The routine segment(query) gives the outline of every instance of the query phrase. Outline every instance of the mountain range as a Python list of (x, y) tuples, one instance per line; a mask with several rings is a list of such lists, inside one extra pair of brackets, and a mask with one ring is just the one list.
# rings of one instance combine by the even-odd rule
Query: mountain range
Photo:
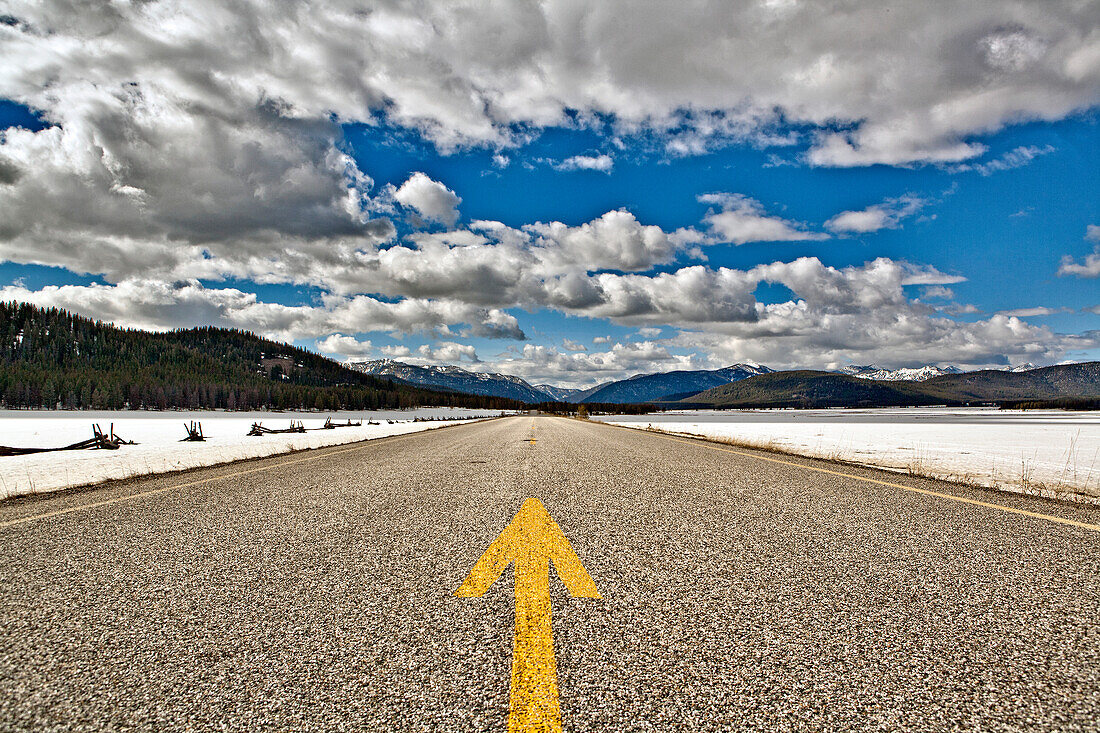
[(879, 381), (924, 381), (931, 378), (944, 375), (962, 373), (963, 370), (953, 366), (943, 367), (928, 365), (916, 368), (903, 368), (895, 370), (888, 370), (872, 365), (859, 366), (854, 364), (837, 370), (838, 373), (864, 379)]
[(532, 385), (521, 378), (502, 374), (475, 372), (453, 366), (416, 366), (389, 359), (348, 364), (351, 369), (417, 386), (481, 395), (492, 395), (534, 403), (550, 401), (593, 404), (635, 404), (646, 403), (727, 406), (806, 406), (959, 404), (1000, 400), (1043, 399), (1100, 395), (1100, 383), (1096, 378), (1095, 363), (1041, 368), (1028, 364), (1006, 369), (966, 372), (954, 366), (927, 366), (889, 370), (874, 365), (848, 366), (834, 372), (800, 370), (779, 372), (756, 364), (736, 364), (716, 370), (684, 370), (636, 375), (625, 379), (606, 382), (587, 389), (574, 389), (545, 384)]
[(346, 363), (347, 367), (363, 374), (390, 379), (398, 382), (470, 394), (495, 396), (518, 400), (529, 403), (537, 403), (556, 398), (536, 388), (521, 378), (497, 373), (472, 372), (453, 365), (433, 366), (417, 366), (390, 359)]
[(807, 370), (776, 372), (713, 388), (691, 396), (680, 402), (681, 406), (726, 408), (747, 407), (829, 407), (947, 405), (1016, 401), (1091, 398), (1100, 396), (1100, 361), (1031, 369), (1026, 371), (988, 370), (940, 375), (920, 381), (892, 381), (858, 378), (851, 375)]
[(482, 395), (500, 396), (532, 403), (551, 401), (578, 403), (631, 404), (675, 400), (714, 387), (772, 371), (766, 367), (747, 364), (738, 364), (715, 370), (681, 370), (664, 373), (642, 374), (625, 379), (603, 383), (587, 389), (564, 388), (546, 384), (532, 385), (521, 378), (497, 373), (474, 372), (454, 366), (417, 366), (390, 359), (348, 363), (348, 367), (362, 373), (425, 387)]
[(342, 364), (288, 344), (264, 339), (248, 332), (207, 327), (154, 333), (119, 328), (62, 311), (17, 303), (0, 303), (0, 404), (7, 407), (122, 408), (262, 408), (363, 409), (431, 404), (499, 408), (551, 402), (642, 406), (826, 406), (956, 404), (1045, 400), (1100, 400), (1100, 362), (1037, 368), (1029, 364), (1008, 370), (964, 372), (956, 368), (931, 366), (890, 371), (872, 365), (847, 367), (839, 372), (777, 371), (756, 364), (736, 364), (716, 370), (682, 370), (638, 375), (581, 389), (529, 383), (519, 377), (471, 371), (455, 366), (415, 366), (392, 360)]
[(721, 369), (713, 370), (679, 370), (663, 373), (643, 374), (601, 385), (591, 390), (579, 401), (584, 402), (621, 404), (672, 401), (715, 387), (773, 371), (766, 367), (747, 364), (736, 364)]

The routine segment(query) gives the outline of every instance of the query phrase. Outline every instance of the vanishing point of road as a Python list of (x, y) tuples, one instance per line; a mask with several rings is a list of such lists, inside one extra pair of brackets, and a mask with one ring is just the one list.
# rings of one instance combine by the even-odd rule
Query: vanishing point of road
[[(554, 715), (565, 731), (888, 730), (1096, 730), (1100, 725), (1100, 509), (983, 491), (893, 474), (552, 417), (514, 417), (0, 504), (0, 730), (308, 730), (461, 731), (554, 730)], [(508, 713), (520, 700), (534, 717)]]

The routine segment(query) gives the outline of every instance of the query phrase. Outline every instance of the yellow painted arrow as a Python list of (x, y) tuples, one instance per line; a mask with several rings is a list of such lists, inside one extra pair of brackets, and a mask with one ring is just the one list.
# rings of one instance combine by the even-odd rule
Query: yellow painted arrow
[(509, 524), (483, 554), (454, 595), (462, 597), (480, 597), (491, 587), (510, 563), (514, 563), (515, 587), (515, 628), (508, 732), (513, 733), (559, 733), (562, 729), (552, 631), (549, 586), (549, 561), (553, 561), (557, 572), (572, 597), (600, 598), (597, 588), (559, 527), (538, 499), (528, 498)]

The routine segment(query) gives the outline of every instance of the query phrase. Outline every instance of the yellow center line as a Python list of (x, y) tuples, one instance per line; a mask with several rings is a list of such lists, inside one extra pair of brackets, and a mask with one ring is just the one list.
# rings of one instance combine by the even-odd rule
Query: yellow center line
[(248, 469), (197, 480), (100, 501), (83, 504), (12, 520), (0, 522), (0, 529), (76, 512), (161, 494), (181, 489), (203, 485), (222, 480), (269, 471), (288, 466), (322, 459), (361, 449), (382, 440), (389, 442), (422, 434), (426, 431), (418, 431), (412, 433), (358, 441), (354, 446), (321, 454), (281, 462), (275, 465)]
[(1093, 524), (1042, 513), (1035, 512), (940, 492), (833, 470), (766, 456), (707, 443), (704, 439), (691, 440), (607, 423), (599, 423), (607, 426), (644, 434), (663, 439), (777, 464), (799, 468), (810, 471), (834, 476), (848, 478), (864, 482), (962, 503), (1024, 516), (1095, 531), (1100, 531), (1100, 524)]

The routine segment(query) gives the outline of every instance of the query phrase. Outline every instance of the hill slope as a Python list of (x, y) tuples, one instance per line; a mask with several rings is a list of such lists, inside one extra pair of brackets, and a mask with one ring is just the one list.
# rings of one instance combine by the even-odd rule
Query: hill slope
[(1080, 364), (1069, 364), (1038, 368), (1020, 372), (993, 370), (985, 370), (932, 378), (922, 383), (927, 387), (949, 393), (960, 399), (992, 400), (1100, 396), (1100, 362), (1087, 362)]
[(888, 382), (863, 379), (852, 376), (818, 371), (800, 370), (765, 374), (713, 388), (686, 398), (682, 402), (719, 407), (825, 407), (927, 405), (943, 401), (921, 391), (915, 382)]
[(766, 374), (710, 389), (680, 401), (686, 404), (720, 407), (818, 407), (911, 406), (937, 404), (959, 404), (1008, 400), (1068, 397), (1088, 397), (1100, 395), (1100, 361), (1081, 364), (1060, 365), (1023, 372), (983, 371), (941, 376), (921, 381), (879, 381), (819, 371), (795, 371)]
[(715, 370), (686, 370), (640, 375), (606, 384), (590, 392), (579, 401), (586, 403), (612, 403), (619, 404), (653, 402), (691, 394), (772, 371), (766, 367), (743, 364), (736, 364), (731, 366)]
[(487, 398), (438, 393), (357, 373), (325, 357), (243, 331), (208, 327), (155, 333), (120, 328), (55, 309), (42, 309), (26, 304), (0, 302), (0, 400), (6, 407), (54, 407), (111, 409), (176, 407), (245, 409), (262, 407), (279, 408), (356, 409), (434, 405), (497, 407), (512, 404)]

